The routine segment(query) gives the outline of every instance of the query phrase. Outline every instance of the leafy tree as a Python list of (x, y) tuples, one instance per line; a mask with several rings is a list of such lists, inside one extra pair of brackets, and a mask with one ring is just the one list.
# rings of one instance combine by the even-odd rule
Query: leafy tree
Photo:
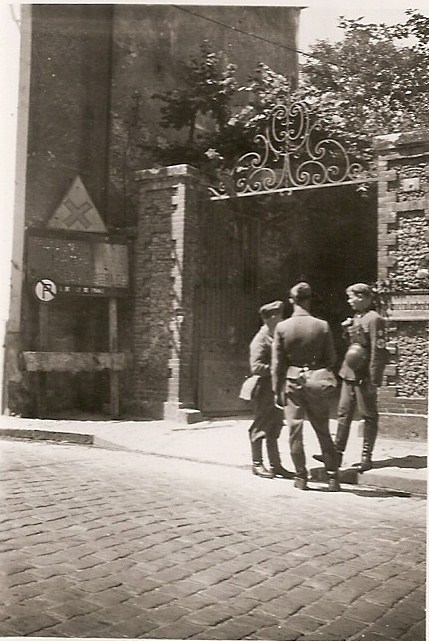
[[(328, 94), (335, 96), (339, 119), (337, 125), (340, 133), (349, 136), (349, 142), (354, 151), (358, 151), (364, 159), (372, 158), (372, 139), (376, 135), (403, 132), (429, 126), (429, 49), (428, 44), (429, 18), (410, 10), (405, 24), (391, 27), (381, 24), (364, 24), (361, 18), (354, 20), (341, 19), (339, 26), (344, 30), (344, 38), (335, 44), (325, 41), (318, 41), (311, 50), (312, 60), (303, 65), (303, 87), (322, 97)], [(408, 38), (414, 38), (413, 44), (408, 42)]]
[[(234, 65), (228, 63), (222, 53), (213, 53), (207, 40), (201, 46), (201, 59), (194, 58), (186, 67), (188, 83), (186, 88), (156, 96), (164, 102), (162, 125), (178, 129), (188, 127), (188, 145), (171, 149), (173, 161), (184, 162), (194, 148), (195, 164), (201, 167), (210, 160), (216, 165), (231, 166), (235, 158), (254, 148), (254, 137), (267, 123), (274, 105), (290, 100), (303, 100), (310, 108), (316, 108), (323, 123), (322, 136), (328, 134), (341, 141), (351, 156), (364, 164), (370, 164), (373, 157), (373, 139), (375, 135), (404, 132), (421, 128), (429, 128), (429, 18), (414, 10), (409, 10), (404, 24), (389, 26), (384, 24), (364, 23), (362, 19), (341, 19), (339, 25), (344, 33), (343, 39), (335, 43), (324, 40), (318, 41), (310, 50), (311, 57), (302, 67), (301, 86), (292, 92), (287, 78), (261, 63), (244, 86), (237, 88)], [(195, 134), (195, 125), (200, 115), (209, 116), (213, 123), (199, 139)], [(233, 112), (233, 100), (236, 90), (248, 94), (247, 105)], [(180, 151), (186, 153), (180, 157), (176, 155)]]
[[(177, 156), (182, 153), (181, 163), (185, 161), (184, 156), (194, 156), (197, 163), (203, 162), (208, 139), (224, 128), (231, 114), (231, 99), (235, 92), (237, 87), (235, 76), (236, 66), (228, 62), (223, 52), (213, 52), (209, 41), (204, 40), (200, 47), (200, 56), (191, 58), (188, 63), (183, 63), (183, 72), (184, 84), (183, 88), (176, 89), (152, 96), (164, 103), (161, 109), (161, 126), (178, 130), (187, 130), (187, 139), (184, 143), (176, 142), (169, 146), (168, 150), (163, 151), (164, 155)], [(197, 132), (198, 121), (207, 118), (210, 125), (204, 127), (205, 131), (201, 133)]]

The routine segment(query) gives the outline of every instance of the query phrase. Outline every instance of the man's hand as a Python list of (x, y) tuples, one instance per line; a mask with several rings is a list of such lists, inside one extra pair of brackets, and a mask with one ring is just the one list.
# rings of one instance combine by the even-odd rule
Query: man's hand
[(283, 394), (274, 394), (274, 403), (277, 408), (282, 410), (284, 409), (284, 405)]

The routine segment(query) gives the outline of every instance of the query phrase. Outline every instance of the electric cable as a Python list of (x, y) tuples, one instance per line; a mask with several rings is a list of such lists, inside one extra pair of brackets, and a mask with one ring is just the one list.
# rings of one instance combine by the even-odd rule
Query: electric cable
[(312, 54), (303, 51), (291, 46), (272, 41), (260, 35), (248, 32), (238, 27), (237, 27), (223, 23), (215, 19), (200, 14), (182, 6), (173, 4), (172, 6), (178, 10), (188, 13), (194, 16), (222, 27), (248, 36), (260, 40), (277, 47), (298, 53), (301, 55), (314, 59), (320, 62), (324, 62), (337, 68), (342, 68), (341, 66), (328, 60), (322, 60), (318, 57)]

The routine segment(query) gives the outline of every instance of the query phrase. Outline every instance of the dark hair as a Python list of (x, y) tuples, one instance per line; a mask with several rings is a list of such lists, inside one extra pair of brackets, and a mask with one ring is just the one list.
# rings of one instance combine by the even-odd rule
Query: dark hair
[(309, 284), (305, 282), (300, 282), (292, 287), (290, 291), (290, 296), (294, 302), (309, 300), (312, 294), (311, 288)]

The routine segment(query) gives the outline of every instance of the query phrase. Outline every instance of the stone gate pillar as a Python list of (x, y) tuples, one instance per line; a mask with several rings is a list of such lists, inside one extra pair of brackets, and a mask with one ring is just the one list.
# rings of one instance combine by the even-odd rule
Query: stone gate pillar
[(196, 407), (198, 372), (198, 347), (195, 337), (195, 286), (200, 264), (199, 239), (199, 211), (208, 191), (197, 170), (187, 165), (179, 165), (156, 169), (139, 171), (136, 175), (139, 186), (138, 225), (134, 256), (135, 313), (133, 326), (134, 336), (134, 395), (137, 412), (160, 418), (178, 420), (189, 423), (201, 420), (201, 414)]
[(389, 349), (392, 355), (391, 362), (386, 369), (385, 384), (380, 393), (381, 430), (391, 435), (425, 437), (427, 428), (427, 405), (428, 361), (427, 338), (429, 315), (429, 280), (419, 278), (419, 269), (429, 255), (429, 131), (376, 137), (375, 141), (378, 157), (378, 278), (383, 281), (387, 281), (390, 298), (388, 310)]

